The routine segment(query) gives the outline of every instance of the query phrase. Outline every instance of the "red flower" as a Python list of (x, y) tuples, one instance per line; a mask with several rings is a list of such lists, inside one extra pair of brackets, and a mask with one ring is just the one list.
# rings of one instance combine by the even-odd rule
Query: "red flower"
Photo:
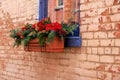
[(45, 29), (45, 27), (44, 23), (42, 23), (41, 21), (37, 23), (38, 30), (41, 31)]
[(44, 24), (40, 21), (40, 22), (33, 24), (32, 27), (34, 29), (37, 31), (41, 31), (45, 29), (45, 28)]
[(54, 27), (55, 30), (59, 30), (62, 29), (62, 25), (57, 22), (55, 22), (53, 23)]
[(46, 27), (47, 32), (48, 30), (52, 30), (57, 31), (62, 29), (61, 23), (60, 25), (58, 22), (55, 22), (51, 24), (47, 24)]
[(32, 25), (32, 28), (35, 29), (36, 25), (36, 23)]
[(27, 30), (27, 28), (25, 27), (23, 27), (22, 30), (23, 31)]
[(46, 27), (46, 31), (52, 30), (53, 25), (51, 24), (47, 24)]

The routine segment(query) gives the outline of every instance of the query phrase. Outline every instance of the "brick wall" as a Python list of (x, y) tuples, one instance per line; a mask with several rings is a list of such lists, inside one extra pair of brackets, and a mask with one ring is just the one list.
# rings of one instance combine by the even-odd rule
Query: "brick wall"
[[(66, 48), (64, 53), (45, 53), (37, 52), (39, 53), (31, 52), (25, 52), (23, 48), (24, 47), (14, 48), (12, 47), (13, 43), (13, 41), (9, 36), (9, 30), (13, 28), (20, 27), (22, 27), (25, 23), (29, 22), (32, 23), (36, 21), (37, 21), (38, 15), (38, 0), (12, 0), (13, 2), (9, 0), (0, 0), (0, 80), (120, 80), (120, 48), (120, 5), (118, 0), (80, 0), (81, 5), (80, 8), (81, 11), (80, 16), (81, 20), (80, 21), (81, 26), (80, 27), (81, 32), (80, 33), (83, 39), (81, 48)], [(55, 21), (58, 14), (56, 16), (56, 12), (54, 12), (55, 4), (54, 0), (49, 0), (49, 15), (51, 14), (52, 20)], [(73, 0), (64, 0), (64, 3), (66, 3), (65, 7), (64, 12), (67, 12), (64, 15), (64, 20), (67, 21), (69, 17), (66, 15), (68, 15), (71, 7), (69, 7)], [(53, 6), (50, 5), (51, 3)]]
[[(119, 56), (120, 54), (120, 50), (119, 45), (120, 47), (119, 41), (120, 43), (120, 37), (118, 36), (120, 32), (120, 28), (119, 30), (120, 24), (120, 17), (119, 19), (120, 13), (120, 1), (118, 0), (81, 0), (81, 5), (80, 9), (81, 11), (80, 15), (81, 21), (80, 19), (81, 27), (81, 33), (83, 41), (82, 47), (84, 51), (84, 56), (85, 54), (86, 58), (83, 62), (82, 64), (80, 61), (80, 66), (83, 70), (83, 72), (81, 75), (83, 74), (83, 76), (87, 76), (84, 80), (95, 80), (93, 79), (87, 79), (87, 77), (91, 78), (93, 77), (99, 80), (120, 80), (120, 72), (119, 68), (120, 66), (119, 62), (120, 60)], [(82, 51), (81, 54), (83, 53)], [(85, 68), (85, 71), (84, 70)], [(85, 72), (85, 75), (84, 73)]]

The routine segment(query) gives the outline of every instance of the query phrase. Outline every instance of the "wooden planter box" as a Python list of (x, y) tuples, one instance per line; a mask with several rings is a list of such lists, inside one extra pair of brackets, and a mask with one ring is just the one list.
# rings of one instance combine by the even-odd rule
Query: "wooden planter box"
[(41, 47), (38, 43), (38, 39), (31, 40), (25, 48), (25, 51), (29, 51), (40, 52), (64, 52), (64, 40), (62, 40), (58, 37), (55, 37), (52, 43), (51, 41), (50, 43), (45, 45), (46, 46)]
[(58, 37), (55, 37), (53, 42), (50, 42), (50, 44), (46, 44), (46, 52), (64, 52), (64, 40), (62, 40)]

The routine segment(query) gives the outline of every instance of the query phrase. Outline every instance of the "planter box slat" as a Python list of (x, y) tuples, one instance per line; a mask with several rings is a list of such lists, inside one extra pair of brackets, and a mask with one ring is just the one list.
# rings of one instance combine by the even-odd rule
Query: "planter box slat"
[(31, 40), (25, 48), (25, 51), (29, 51), (40, 52), (64, 52), (64, 40), (62, 40), (58, 37), (55, 37), (53, 41), (48, 44), (47, 44), (43, 47), (41, 47), (38, 43), (38, 39)]

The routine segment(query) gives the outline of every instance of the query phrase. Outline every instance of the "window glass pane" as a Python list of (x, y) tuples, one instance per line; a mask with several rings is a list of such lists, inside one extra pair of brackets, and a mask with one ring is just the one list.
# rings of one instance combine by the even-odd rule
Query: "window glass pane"
[(60, 5), (58, 6), (63, 5), (63, 0), (58, 0), (58, 5)]

